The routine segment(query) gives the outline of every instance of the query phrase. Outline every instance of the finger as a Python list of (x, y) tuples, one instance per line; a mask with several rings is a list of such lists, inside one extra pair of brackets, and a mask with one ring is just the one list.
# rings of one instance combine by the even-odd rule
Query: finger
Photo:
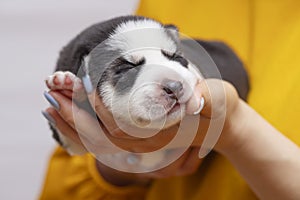
[(97, 114), (109, 132), (111, 134), (116, 137), (128, 138), (129, 139), (134, 139), (133, 137), (127, 134), (120, 129), (118, 125), (117, 125), (112, 113), (107, 109), (98, 95), (96, 97), (96, 95), (94, 96), (95, 108)]
[(187, 107), (187, 111), (191, 114), (197, 110), (201, 105), (200, 104), (201, 96), (204, 100), (204, 104), (201, 111), (201, 115), (210, 118), (211, 114), (210, 107), (211, 109), (211, 96), (209, 88), (210, 79), (203, 79), (203, 80), (199, 82), (196, 86), (194, 90), (194, 94), (189, 102), (188, 101)]
[(192, 115), (196, 113), (197, 111), (198, 109), (199, 111), (200, 112), (196, 114), (199, 114), (203, 108), (203, 106), (201, 104), (202, 93), (201, 88), (199, 84), (198, 83), (194, 89), (193, 95), (192, 96), (187, 103), (186, 112), (188, 115)]
[(87, 95), (90, 102), (97, 114), (99, 118), (109, 133), (111, 135), (118, 138), (130, 139), (134, 140), (136, 138), (126, 133), (130, 133), (129, 129), (139, 132), (135, 129), (139, 129), (137, 128), (130, 127), (127, 123), (126, 125), (123, 123), (119, 122), (119, 124), (117, 124), (113, 115), (107, 108), (102, 101), (102, 99), (97, 94), (95, 90)]
[(76, 143), (83, 146), (83, 145), (79, 137), (77, 132), (66, 122), (62, 119), (58, 112), (53, 108), (49, 108), (45, 110), (51, 115), (51, 116), (55, 121), (55, 126), (60, 132), (60, 133), (69, 138)]
[(117, 127), (111, 114), (102, 102), (102, 101), (99, 96), (91, 81), (91, 79), (87, 72), (87, 74), (86, 75), (82, 77), (82, 82), (84, 87), (87, 94), (88, 99), (92, 107), (97, 114), (103, 124), (109, 132), (113, 132)]
[(238, 95), (234, 87), (229, 83), (225, 81), (217, 79), (207, 79), (205, 80), (200, 82), (199, 85), (202, 94), (205, 100), (204, 108), (203, 109), (201, 113), (201, 115), (206, 117), (209, 118), (217, 118), (226, 114), (226, 109), (231, 109), (231, 105), (235, 105), (234, 101), (238, 100)]
[[(110, 134), (118, 138), (135, 139), (136, 139), (136, 136), (141, 137), (140, 134), (145, 132), (145, 130), (137, 130), (136, 131), (137, 127), (132, 127), (127, 124), (125, 124), (121, 122), (116, 123), (112, 113), (106, 108), (98, 94), (94, 88), (90, 78), (88, 74), (87, 74), (82, 78), (82, 82), (87, 93), (88, 98), (91, 105), (98, 115), (100, 119)], [(144, 138), (146, 137), (150, 137), (154, 134), (148, 134), (146, 133)], [(132, 134), (132, 130), (134, 130), (135, 134)], [(126, 133), (130, 133), (130, 135), (128, 134)]]
[[(221, 80), (213, 79), (204, 79), (198, 83), (195, 87), (193, 96), (190, 99), (187, 104), (187, 114), (193, 114), (200, 107), (202, 108), (201, 113), (202, 116), (207, 116), (205, 117), (211, 118), (212, 116), (211, 107), (212, 109), (212, 100), (216, 101), (214, 104), (218, 105), (221, 103), (217, 103), (217, 102), (218, 101), (225, 100), (225, 88), (223, 83)], [(201, 96), (204, 100), (204, 103), (203, 108), (201, 105)]]
[[(145, 149), (145, 145), (152, 149), (154, 148), (148, 143), (150, 142), (144, 141), (141, 145), (137, 145), (136, 141), (124, 140), (125, 139), (116, 138), (114, 139), (110, 137), (106, 130), (99, 126), (99, 122), (88, 113), (84, 110), (77, 107), (72, 101), (72, 100), (66, 97), (60, 93), (55, 91), (50, 91), (49, 94), (55, 99), (58, 104), (57, 108), (59, 108), (57, 112), (58, 112), (62, 119), (72, 128), (78, 133), (80, 138), (83, 142), (87, 149), (92, 149), (98, 152), (92, 152), (94, 153), (105, 153), (101, 151), (104, 148), (109, 149), (104, 152), (112, 151), (110, 152), (119, 152), (123, 149), (118, 148), (120, 147), (124, 149), (130, 150), (137, 149)], [(100, 150), (98, 151), (97, 146)], [(137, 140), (140, 141), (140, 139)]]
[(98, 136), (103, 134), (103, 130), (100, 127), (98, 123), (90, 114), (83, 110), (77, 107), (72, 101), (72, 100), (66, 97), (58, 92), (52, 91), (48, 93), (58, 102), (59, 106), (59, 110), (57, 111), (60, 116), (66, 123), (80, 134), (85, 135), (88, 139), (89, 137), (94, 139), (100, 137)]
[[(57, 101), (59, 105), (59, 109), (58, 112), (59, 114), (71, 127), (79, 132), (84, 132), (85, 130), (89, 130), (95, 128), (99, 126), (95, 119), (85, 111), (77, 107), (72, 101), (72, 100), (66, 97), (60, 93), (55, 91), (50, 91), (49, 94)], [(75, 117), (78, 118), (78, 121), (83, 120), (79, 123), (75, 124)]]
[(72, 99), (73, 93), (71, 90), (60, 90), (56, 92), (59, 92), (65, 96), (71, 99)]
[[(136, 141), (140, 142), (131, 148), (140, 149), (147, 149), (152, 151), (162, 147), (168, 143), (176, 134), (178, 130), (178, 125), (175, 125), (165, 130), (158, 131), (154, 130), (148, 130), (143, 128), (135, 127), (119, 122), (117, 124), (111, 112), (106, 108), (101, 99), (96, 93), (94, 90), (92, 93), (88, 94), (89, 100), (94, 102), (95, 109), (101, 121), (109, 133), (111, 135), (117, 139), (124, 139)], [(182, 147), (182, 145), (174, 146), (175, 147)], [(152, 149), (146, 148), (148, 145)], [(141, 150), (136, 150), (139, 151)]]
[(58, 92), (50, 91), (50, 95), (58, 102), (59, 106), (59, 110), (57, 111), (61, 117), (71, 127), (77, 132), (82, 142), (88, 150), (95, 154), (102, 153), (113, 153), (120, 152), (121, 149), (109, 140), (107, 136), (106, 130), (102, 128), (97, 120), (84, 110), (80, 108), (68, 98)]
[[(115, 137), (116, 138), (128, 139), (133, 140), (150, 137), (153, 135), (153, 131), (148, 131), (142, 128), (140, 128), (136, 126), (131, 126), (130, 124), (122, 122), (121, 120), (115, 120), (115, 119), (112, 112), (110, 112), (104, 104), (101, 98), (97, 93), (95, 90), (91, 90), (88, 94), (88, 98), (90, 103), (97, 114), (99, 118), (107, 130), (110, 135)], [(88, 81), (84, 81), (82, 82), (86, 82)]]
[[(205, 118), (200, 123), (200, 129), (205, 130), (203, 131), (199, 130), (198, 133), (203, 133), (197, 135), (194, 141), (195, 142), (202, 145), (198, 155), (201, 158), (205, 157), (210, 150), (215, 146), (224, 128), (224, 124), (226, 119), (226, 114), (231, 112), (235, 105), (237, 105), (236, 101), (239, 99), (236, 91), (234, 87), (228, 82), (216, 79), (207, 79), (206, 81), (200, 82), (201, 91), (205, 99), (205, 103), (203, 111), (201, 113), (202, 119)], [(201, 137), (205, 132), (205, 138)]]

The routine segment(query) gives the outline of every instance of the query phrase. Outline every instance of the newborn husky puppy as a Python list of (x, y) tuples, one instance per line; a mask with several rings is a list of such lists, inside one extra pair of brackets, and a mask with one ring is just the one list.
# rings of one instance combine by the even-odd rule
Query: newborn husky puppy
[[(57, 63), (56, 72), (47, 78), (47, 84), (50, 89), (59, 89), (82, 90), (81, 78), (88, 74), (93, 87), (101, 97), (104, 104), (114, 115), (115, 119), (124, 123), (149, 129), (166, 128), (178, 123), (186, 112), (186, 104), (192, 96), (196, 83), (203, 78), (220, 78), (211, 69), (192, 63), (189, 58), (201, 56), (192, 47), (187, 40), (180, 40), (177, 28), (172, 25), (165, 25), (148, 18), (137, 16), (125, 16), (112, 19), (89, 27), (72, 40), (61, 52)], [(246, 99), (249, 87), (247, 75), (242, 64), (235, 54), (224, 44), (219, 42), (197, 41), (208, 53), (217, 65), (223, 79), (229, 81), (236, 87), (241, 98)], [(53, 126), (52, 129), (56, 139), (63, 145), (67, 146), (69, 152), (79, 153), (82, 149), (61, 135)]]

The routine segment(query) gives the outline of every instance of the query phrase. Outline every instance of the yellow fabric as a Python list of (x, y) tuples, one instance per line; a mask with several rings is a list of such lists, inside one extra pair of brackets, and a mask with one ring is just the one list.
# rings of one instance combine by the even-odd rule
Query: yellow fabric
[(70, 156), (67, 152), (58, 146), (53, 155), (52, 155), (42, 192), (40, 196), (40, 200), (85, 200), (108, 199), (143, 199), (146, 189), (147, 188), (134, 186), (124, 187), (117, 187), (105, 182), (99, 174), (96, 165), (94, 157), (92, 155), (88, 154), (84, 156)]
[[(172, 23), (177, 25), (182, 33), (194, 37), (205, 39), (217, 39), (225, 41), (235, 50), (245, 63), (251, 78), (251, 92), (249, 98), (249, 103), (272, 124), (300, 146), (300, 129), (298, 123), (300, 111), (300, 86), (299, 82), (300, 68), (300, 1), (296, 0), (230, 0), (226, 1), (218, 0), (143, 0), (139, 6), (138, 14), (154, 18), (166, 23)], [(140, 200), (145, 194), (145, 199), (151, 200), (158, 199), (184, 199), (241, 200), (256, 199), (254, 195), (243, 180), (226, 159), (219, 155), (207, 159), (195, 175), (155, 181), (147, 191), (142, 188), (120, 188), (109, 185), (97, 174), (93, 158), (89, 155), (81, 157), (71, 157), (61, 150), (57, 150), (51, 160), (41, 199), (126, 199), (134, 196)]]

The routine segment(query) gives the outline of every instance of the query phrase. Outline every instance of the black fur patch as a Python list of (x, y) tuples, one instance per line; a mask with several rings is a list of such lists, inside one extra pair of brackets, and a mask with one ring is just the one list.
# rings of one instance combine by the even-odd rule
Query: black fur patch
[(118, 58), (115, 62), (110, 65), (112, 65), (110, 68), (110, 72), (111, 78), (110, 76), (111, 83), (115, 88), (116, 92), (118, 92), (118, 94), (124, 94), (130, 90), (134, 84), (138, 75), (143, 64), (145, 64), (145, 58), (143, 58), (135, 63), (132, 63), (121, 57), (122, 58)]
[(53, 133), (52, 132), (52, 136), (56, 141), (59, 145), (63, 146), (63, 144), (56, 129), (49, 123), (50, 129), (51, 129)]
[(188, 62), (183, 56), (178, 53), (180, 52), (176, 52), (172, 54), (171, 54), (163, 50), (161, 50), (162, 54), (170, 60), (178, 62), (184, 67), (187, 68), (188, 66)]
[(64, 47), (60, 53), (59, 58), (57, 62), (55, 71), (70, 71), (76, 75), (84, 57), (90, 53), (95, 47), (107, 39), (113, 32), (119, 24), (124, 22), (133, 20), (134, 21), (141, 20), (147, 18), (140, 16), (122, 16), (105, 21), (91, 26), (83, 31), (72, 40)]

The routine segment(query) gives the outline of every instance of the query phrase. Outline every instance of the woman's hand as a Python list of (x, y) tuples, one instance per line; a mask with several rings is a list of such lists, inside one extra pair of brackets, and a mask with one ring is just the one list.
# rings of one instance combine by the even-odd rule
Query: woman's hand
[[(71, 100), (72, 92), (64, 91), (50, 91), (49, 93), (57, 102), (59, 109), (55, 109), (51, 107), (46, 110), (54, 119), (56, 128), (63, 134), (78, 144), (89, 147), (89, 151), (100, 154), (111, 153), (118, 153), (118, 148), (115, 148), (115, 145), (132, 152), (146, 152), (158, 149), (167, 144), (176, 134), (178, 130), (177, 126), (162, 131), (158, 134), (149, 138), (135, 138), (126, 134), (116, 126), (111, 113), (106, 110), (100, 99), (94, 99), (94, 105), (98, 115), (103, 123), (103, 127), (100, 127), (98, 121), (85, 111), (77, 107)], [(228, 83), (218, 80), (208, 80), (197, 85), (195, 92), (195, 98), (192, 98), (188, 104), (188, 110), (192, 111), (196, 109), (194, 101), (203, 96), (205, 100), (205, 106), (201, 113), (201, 118), (198, 132), (190, 148), (176, 161), (167, 167), (157, 171), (145, 174), (138, 175), (138, 177), (160, 178), (178, 175), (184, 175), (192, 173), (197, 169), (201, 162), (198, 156), (198, 152), (203, 141), (206, 132), (214, 119), (218, 124), (218, 120), (223, 117), (225, 119), (225, 129), (221, 129), (222, 133), (230, 128), (226, 125), (229, 117), (234, 111), (238, 103), (238, 98), (235, 89)], [(224, 143), (226, 145), (226, 138), (216, 144), (221, 149)], [(99, 162), (98, 167), (100, 171), (108, 171)], [(136, 181), (137, 176), (132, 177), (130, 176), (130, 180)], [(179, 142), (176, 147), (181, 147)], [(88, 98), (92, 98), (91, 94)], [(113, 180), (109, 180), (116, 184)], [(111, 142), (115, 144), (113, 146)]]
[[(57, 102), (59, 109), (48, 108), (47, 111), (56, 122), (56, 126), (61, 132), (74, 141), (79, 144), (82, 144), (82, 139), (93, 147), (93, 149), (101, 151), (98, 153), (113, 153), (118, 150), (110, 147), (112, 143), (127, 150), (135, 152), (144, 152), (156, 150), (167, 144), (176, 134), (178, 130), (178, 126), (174, 126), (168, 129), (160, 131), (160, 132), (152, 137), (146, 138), (138, 138), (130, 136), (117, 126), (112, 115), (105, 107), (99, 98), (95, 98), (89, 102), (94, 102), (94, 106), (100, 119), (104, 126), (99, 126), (99, 124), (92, 116), (82, 109), (78, 108), (72, 101), (72, 92), (63, 90), (62, 91), (56, 90), (54, 91), (50, 91), (49, 93)], [(192, 145), (195, 146), (200, 147), (204, 138), (205, 134), (210, 126), (215, 125), (211, 122), (219, 120), (223, 123), (220, 130), (221, 131), (218, 135), (222, 132), (227, 132), (230, 127), (228, 122), (232, 114), (239, 103), (239, 99), (235, 90), (231, 84), (223, 81), (212, 79), (208, 79), (207, 81), (203, 81), (196, 86), (194, 97), (188, 103), (187, 110), (195, 110), (199, 105), (195, 107), (197, 99), (200, 99), (202, 95), (205, 100), (204, 110), (202, 110), (198, 133)], [(225, 144), (222, 143), (226, 143), (226, 138), (222, 137), (220, 139), (224, 138), (224, 140), (219, 141), (217, 147)], [(172, 147), (182, 147), (179, 142)], [(94, 98), (94, 94), (89, 94), (90, 99)]]

